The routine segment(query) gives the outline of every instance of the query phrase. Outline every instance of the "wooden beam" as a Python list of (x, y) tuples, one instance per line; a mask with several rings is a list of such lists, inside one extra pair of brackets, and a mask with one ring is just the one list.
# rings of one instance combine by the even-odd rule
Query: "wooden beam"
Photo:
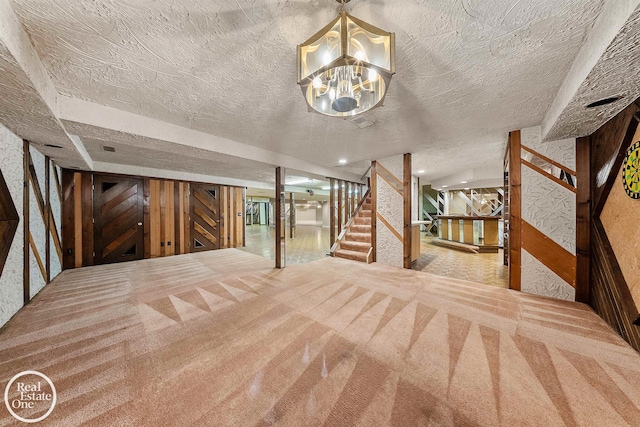
[(336, 235), (335, 230), (336, 226), (335, 209), (335, 195), (336, 189), (334, 188), (336, 183), (336, 179), (330, 178), (330, 205), (329, 209), (330, 213), (330, 249), (336, 241)]
[(30, 204), (30, 194), (29, 190), (30, 184), (30, 170), (31, 158), (29, 148), (29, 142), (23, 139), (23, 226), (23, 303), (27, 304), (30, 300), (30, 230), (29, 226), (30, 220), (30, 214), (29, 210)]
[(372, 160), (371, 165), (370, 190), (371, 196), (371, 235), (372, 257), (372, 262), (376, 262), (376, 252), (377, 244), (376, 240), (377, 236), (377, 232), (376, 228), (377, 224), (377, 162)]
[(338, 234), (339, 236), (342, 231), (343, 227), (343, 211), (344, 207), (343, 202), (343, 195), (344, 193), (342, 189), (344, 184), (344, 180), (338, 180), (338, 215), (337, 219), (338, 223)]
[(558, 178), (539, 167), (521, 158), (521, 164), (529, 168), (560, 185), (573, 193), (577, 193), (577, 189), (566, 182)]
[(593, 216), (599, 216), (604, 206), (611, 189), (615, 182), (628, 148), (631, 144), (638, 125), (638, 120), (635, 115), (639, 108), (634, 104), (632, 104), (590, 136), (591, 142), (591, 150), (590, 157), (592, 162), (591, 169), (594, 179), (591, 186), (592, 192), (591, 198), (592, 202)]
[(45, 155), (45, 212), (46, 210), (45, 217), (46, 217), (45, 224), (46, 231), (45, 252), (45, 283), (49, 283), (51, 279), (51, 244), (50, 246), (51, 238), (51, 226), (52, 214), (51, 207), (50, 184), (51, 186), (50, 177), (51, 162), (49, 157)]
[(74, 253), (75, 249), (74, 228), (74, 172), (63, 168), (62, 173), (62, 195), (61, 199), (62, 223), (62, 247), (63, 251), (62, 266), (63, 270), (75, 268), (75, 264)]
[(93, 196), (93, 174), (86, 172), (82, 173), (82, 197), (81, 201), (82, 207), (82, 215), (81, 219), (82, 225), (82, 254), (83, 266), (90, 266), (94, 265), (94, 249)]
[(575, 256), (531, 225), (527, 222), (523, 220), (521, 233), (522, 237), (522, 247), (534, 257), (570, 285), (575, 288), (576, 278), (576, 256)]
[(83, 267), (83, 254), (82, 250), (83, 244), (82, 221), (82, 173), (76, 172), (74, 175), (74, 219), (75, 217), (74, 226), (74, 264), (76, 268)]
[(588, 304), (590, 299), (590, 262), (591, 201), (591, 190), (590, 147), (591, 141), (589, 137), (577, 138), (576, 145), (577, 192), (576, 199), (576, 249), (577, 259), (576, 282), (576, 301)]
[(275, 263), (275, 268), (285, 268), (286, 264), (285, 222), (285, 173), (285, 169), (282, 167), (276, 167), (275, 171), (276, 175), (276, 195), (275, 222), (276, 226), (275, 235), (275, 248), (276, 252)]
[(295, 236), (295, 202), (294, 193), (290, 191), (289, 204), (289, 238), (293, 239)]
[(412, 260), (411, 252), (412, 246), (412, 218), (411, 211), (412, 203), (411, 178), (412, 158), (410, 153), (406, 153), (403, 157), (403, 223), (403, 264), (404, 268), (410, 269)]
[(509, 194), (510, 198), (509, 207), (510, 211), (509, 218), (509, 285), (510, 289), (521, 290), (521, 241), (522, 237), (521, 232), (521, 163), (521, 131), (515, 131), (509, 133)]

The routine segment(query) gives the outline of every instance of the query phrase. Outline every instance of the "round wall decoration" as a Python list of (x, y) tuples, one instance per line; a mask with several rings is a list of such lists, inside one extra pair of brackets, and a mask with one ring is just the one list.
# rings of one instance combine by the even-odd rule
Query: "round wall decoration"
[(640, 199), (640, 140), (630, 147), (624, 160), (623, 167), (623, 185), (628, 196), (634, 199)]

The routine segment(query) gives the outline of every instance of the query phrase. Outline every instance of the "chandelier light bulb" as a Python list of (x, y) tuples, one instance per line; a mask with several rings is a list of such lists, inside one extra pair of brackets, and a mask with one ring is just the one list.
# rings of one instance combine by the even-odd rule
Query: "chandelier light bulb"
[(363, 61), (365, 59), (365, 55), (364, 52), (360, 51), (357, 51), (354, 55), (354, 57), (360, 61)]
[(331, 54), (330, 56), (329, 52), (325, 52), (324, 56), (323, 57), (323, 64), (324, 66), (328, 65), (331, 61)]
[(335, 89), (331, 88), (329, 94), (329, 96), (332, 101), (335, 100), (336, 94), (336, 93)]
[(322, 86), (322, 81), (319, 77), (315, 77), (312, 82), (313, 88), (318, 89)]
[(378, 76), (377, 71), (374, 69), (370, 69), (368, 74), (369, 80), (369, 81), (373, 83), (377, 78)]

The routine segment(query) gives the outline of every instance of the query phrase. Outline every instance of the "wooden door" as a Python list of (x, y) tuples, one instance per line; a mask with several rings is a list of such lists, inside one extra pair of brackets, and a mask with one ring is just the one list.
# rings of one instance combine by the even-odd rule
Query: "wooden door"
[(218, 249), (221, 247), (220, 242), (220, 186), (203, 184), (191, 184), (190, 207), (190, 223), (191, 245), (191, 252), (197, 252)]
[(143, 259), (144, 255), (144, 233), (143, 220), (144, 196), (143, 179), (116, 176), (94, 175), (94, 185), (93, 198), (95, 264), (102, 264)]

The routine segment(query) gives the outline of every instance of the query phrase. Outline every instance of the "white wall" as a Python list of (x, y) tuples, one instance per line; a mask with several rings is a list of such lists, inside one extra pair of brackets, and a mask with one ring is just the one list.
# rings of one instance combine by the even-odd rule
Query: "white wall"
[[(522, 219), (573, 255), (576, 255), (576, 197), (574, 193), (526, 166), (521, 165)], [(575, 300), (575, 289), (527, 251), (522, 248), (521, 267), (521, 291), (568, 300)], [(542, 142), (541, 126), (521, 130), (521, 142), (523, 146), (528, 147), (570, 169), (575, 170), (575, 138), (557, 141)]]
[(6, 182), (19, 215), (20, 219), (5, 266), (0, 277), (0, 326), (4, 325), (23, 305), (23, 185), (23, 141), (0, 124), (0, 169)]
[(315, 204), (296, 204), (296, 225), (322, 225), (322, 221), (318, 222), (317, 217), (317, 209)]
[[(379, 176), (376, 181), (377, 183), (376, 206), (377, 214), (383, 217), (396, 232), (403, 236), (404, 222), (404, 203), (403, 196), (400, 194), (383, 179)], [(403, 267), (404, 246), (403, 241), (396, 236), (379, 218), (376, 219), (376, 262), (397, 267)], [(398, 155), (386, 159), (378, 160), (377, 163), (385, 168), (402, 182), (403, 180), (403, 166), (404, 162), (403, 155)]]

